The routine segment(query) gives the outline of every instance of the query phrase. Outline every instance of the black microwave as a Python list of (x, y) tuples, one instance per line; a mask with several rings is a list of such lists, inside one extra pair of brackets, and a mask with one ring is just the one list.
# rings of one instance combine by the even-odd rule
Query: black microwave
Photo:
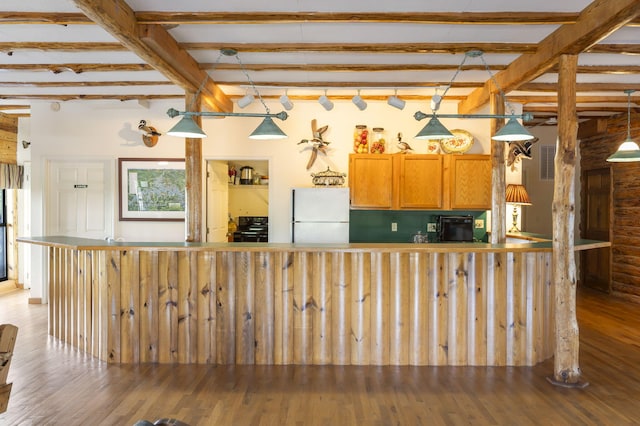
[(438, 216), (437, 228), (438, 234), (438, 240), (441, 242), (473, 242), (473, 236), (474, 216), (469, 215), (445, 216)]

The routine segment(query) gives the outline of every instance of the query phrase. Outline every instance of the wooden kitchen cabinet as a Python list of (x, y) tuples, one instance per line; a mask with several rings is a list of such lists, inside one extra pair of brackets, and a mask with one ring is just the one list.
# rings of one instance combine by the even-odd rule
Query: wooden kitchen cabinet
[(405, 154), (396, 156), (396, 166), (398, 170), (397, 185), (396, 189), (397, 199), (396, 204), (399, 209), (441, 209), (443, 205), (443, 155), (419, 155)]
[(381, 209), (393, 209), (393, 184), (394, 180), (393, 176), (394, 170), (393, 164), (394, 156), (390, 155), (372, 154), (351, 154), (349, 160), (349, 180), (351, 207), (356, 208)]
[(367, 209), (462, 210), (485, 210), (491, 208), (492, 183), (491, 178), (492, 172), (490, 156), (473, 154), (463, 155), (399, 154), (387, 155), (383, 154), (351, 154), (349, 164), (349, 181), (351, 201), (351, 207), (355, 209)]
[(470, 154), (468, 155), (452, 155), (448, 156), (449, 163), (448, 167), (449, 183), (449, 209), (474, 210), (486, 210), (491, 209), (492, 201), (492, 169), (490, 156), (486, 155), (480, 155)]

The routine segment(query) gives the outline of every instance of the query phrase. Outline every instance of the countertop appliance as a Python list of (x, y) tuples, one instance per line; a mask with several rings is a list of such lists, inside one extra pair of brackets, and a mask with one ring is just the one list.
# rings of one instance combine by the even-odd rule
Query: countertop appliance
[(466, 215), (448, 216), (442, 215), (438, 217), (437, 231), (438, 229), (438, 240), (441, 242), (473, 242), (474, 232), (473, 234), (474, 218), (470, 215)]
[(238, 219), (237, 229), (233, 234), (233, 242), (268, 242), (268, 217), (260, 216), (239, 216)]
[(293, 188), (292, 193), (292, 242), (297, 243), (349, 243), (349, 188), (326, 187), (328, 188)]
[(247, 166), (245, 166), (240, 169), (240, 184), (244, 185), (248, 185), (253, 184), (253, 175), (254, 171), (253, 167)]

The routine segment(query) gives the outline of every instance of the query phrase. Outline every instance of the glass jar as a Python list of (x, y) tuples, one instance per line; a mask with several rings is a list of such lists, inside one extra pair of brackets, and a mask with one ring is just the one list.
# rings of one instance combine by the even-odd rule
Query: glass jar
[(369, 133), (366, 125), (356, 125), (354, 132), (354, 153), (364, 154), (369, 152), (369, 146), (368, 139)]
[(370, 150), (371, 153), (376, 153), (381, 154), (385, 152), (386, 148), (386, 139), (385, 135), (384, 128), (378, 127), (372, 128), (372, 138)]

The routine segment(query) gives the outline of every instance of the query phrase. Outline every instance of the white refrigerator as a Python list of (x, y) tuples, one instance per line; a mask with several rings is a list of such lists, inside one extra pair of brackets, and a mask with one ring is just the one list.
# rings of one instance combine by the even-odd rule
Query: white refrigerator
[(293, 188), (292, 193), (292, 239), (294, 243), (349, 243), (349, 188), (340, 187), (334, 188), (328, 187), (326, 188)]

